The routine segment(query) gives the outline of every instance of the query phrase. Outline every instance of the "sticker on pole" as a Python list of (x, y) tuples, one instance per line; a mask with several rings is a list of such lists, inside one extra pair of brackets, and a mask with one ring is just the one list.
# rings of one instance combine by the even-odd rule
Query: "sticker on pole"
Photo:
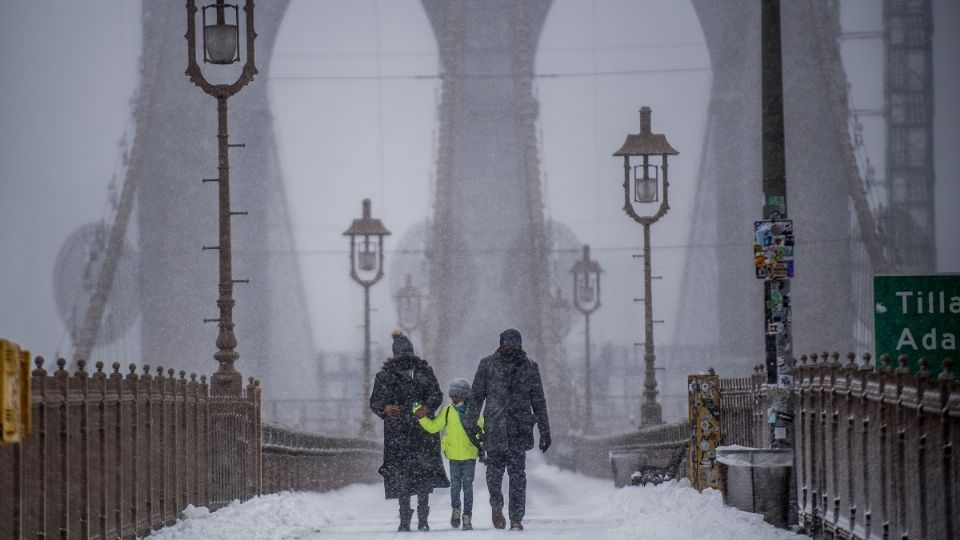
[(794, 278), (794, 240), (792, 220), (762, 220), (754, 222), (754, 248), (755, 278), (765, 280)]

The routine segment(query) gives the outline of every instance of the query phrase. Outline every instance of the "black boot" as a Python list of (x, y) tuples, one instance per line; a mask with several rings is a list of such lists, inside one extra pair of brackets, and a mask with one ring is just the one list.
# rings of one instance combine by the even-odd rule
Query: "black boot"
[(428, 519), (429, 511), (429, 506), (418, 506), (417, 512), (418, 518), (418, 530), (423, 531), (429, 531)]
[(413, 513), (413, 509), (406, 509), (400, 508), (400, 524), (398, 528), (398, 532), (409, 532)]

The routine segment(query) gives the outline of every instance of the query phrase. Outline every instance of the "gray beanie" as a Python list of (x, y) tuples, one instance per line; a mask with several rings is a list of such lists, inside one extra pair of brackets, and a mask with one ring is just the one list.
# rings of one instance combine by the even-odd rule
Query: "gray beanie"
[(458, 378), (453, 380), (450, 384), (448, 393), (451, 397), (456, 396), (467, 398), (471, 392), (470, 382), (463, 378)]
[(394, 358), (415, 356), (413, 345), (409, 338), (400, 331), (396, 329), (392, 334), (393, 341), (392, 348)]

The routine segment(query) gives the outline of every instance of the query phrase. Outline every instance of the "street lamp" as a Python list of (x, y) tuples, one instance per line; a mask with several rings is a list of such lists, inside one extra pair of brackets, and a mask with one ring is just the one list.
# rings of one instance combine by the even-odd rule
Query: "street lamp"
[(570, 317), (570, 303), (563, 297), (562, 290), (558, 287), (554, 296), (551, 302), (551, 307), (553, 322), (553, 327), (555, 331), (558, 342), (567, 336), (570, 331), (571, 324)]
[[(678, 155), (677, 151), (668, 143), (664, 135), (651, 133), (651, 109), (645, 106), (640, 109), (641, 133), (628, 135), (622, 147), (612, 155), (624, 157), (624, 212), (643, 226), (643, 241), (644, 295), (645, 317), (644, 360), (645, 364), (643, 402), (641, 406), (641, 426), (662, 424), (662, 407), (657, 401), (657, 386), (655, 370), (655, 356), (653, 332), (650, 235), (650, 226), (669, 211), (668, 194), (668, 155)], [(654, 215), (646, 215), (639, 206), (655, 203), (659, 200), (660, 204)], [(650, 156), (661, 155), (661, 166), (650, 163)], [(638, 156), (642, 158), (641, 164), (631, 165), (630, 156)], [(659, 186), (662, 181), (662, 199)]]
[(411, 276), (408, 272), (405, 277), (406, 281), (404, 287), (400, 288), (395, 295), (397, 309), (398, 323), (400, 327), (407, 335), (411, 335), (413, 331), (419, 327), (422, 321), (422, 297), (418, 288), (413, 285)]
[[(350, 237), (350, 248), (351, 278), (364, 288), (364, 392), (369, 398), (371, 391), (370, 310), (370, 288), (384, 276), (384, 268), (383, 237), (391, 234), (385, 227), (380, 220), (371, 218), (371, 200), (362, 199), (362, 218), (353, 220), (351, 225), (342, 235)], [(369, 407), (364, 407), (364, 415), (361, 425), (361, 432), (365, 435), (372, 434), (373, 424)]]
[[(204, 75), (197, 61), (196, 38), (196, 0), (187, 0), (187, 31), (188, 65), (185, 75), (206, 93), (216, 98), (218, 105), (218, 177), (203, 182), (217, 182), (219, 187), (219, 244), (215, 246), (204, 246), (204, 250), (212, 249), (219, 251), (219, 294), (217, 302), (220, 314), (218, 319), (205, 319), (205, 322), (218, 322), (219, 331), (216, 343), (218, 351), (213, 355), (220, 365), (211, 378), (211, 393), (218, 395), (240, 395), (242, 391), (242, 377), (233, 365), (239, 355), (236, 351), (237, 342), (232, 313), (235, 302), (233, 298), (233, 284), (247, 280), (234, 280), (232, 276), (231, 217), (246, 212), (232, 212), (230, 208), (229, 169), (229, 148), (244, 145), (230, 144), (227, 127), (227, 99), (252, 81), (256, 73), (254, 49), (254, 1), (247, 0), (243, 9), (245, 14), (246, 61), (237, 80), (231, 84), (211, 84)], [(223, 0), (203, 6), (201, 14), (203, 27), (203, 62), (226, 66), (240, 61), (240, 33), (238, 6), (225, 4)]]
[(600, 307), (600, 275), (603, 271), (598, 263), (590, 258), (590, 245), (584, 244), (582, 259), (575, 262), (570, 271), (573, 277), (573, 301), (575, 306), (585, 317), (585, 421), (584, 433), (590, 433), (593, 427), (592, 408), (592, 390), (590, 336), (590, 315)]

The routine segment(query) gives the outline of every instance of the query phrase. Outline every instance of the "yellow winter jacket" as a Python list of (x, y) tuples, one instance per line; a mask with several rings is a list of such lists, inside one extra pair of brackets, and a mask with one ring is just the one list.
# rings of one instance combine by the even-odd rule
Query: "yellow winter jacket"
[[(453, 405), (449, 403), (441, 407), (434, 419), (425, 416), (419, 419), (421, 427), (429, 433), (438, 433), (443, 430), (441, 445), (442, 450), (447, 459), (456, 461), (473, 460), (478, 459), (478, 450), (470, 441), (463, 426), (459, 413)], [(478, 419), (478, 425), (482, 430), (483, 424), (483, 417)]]

